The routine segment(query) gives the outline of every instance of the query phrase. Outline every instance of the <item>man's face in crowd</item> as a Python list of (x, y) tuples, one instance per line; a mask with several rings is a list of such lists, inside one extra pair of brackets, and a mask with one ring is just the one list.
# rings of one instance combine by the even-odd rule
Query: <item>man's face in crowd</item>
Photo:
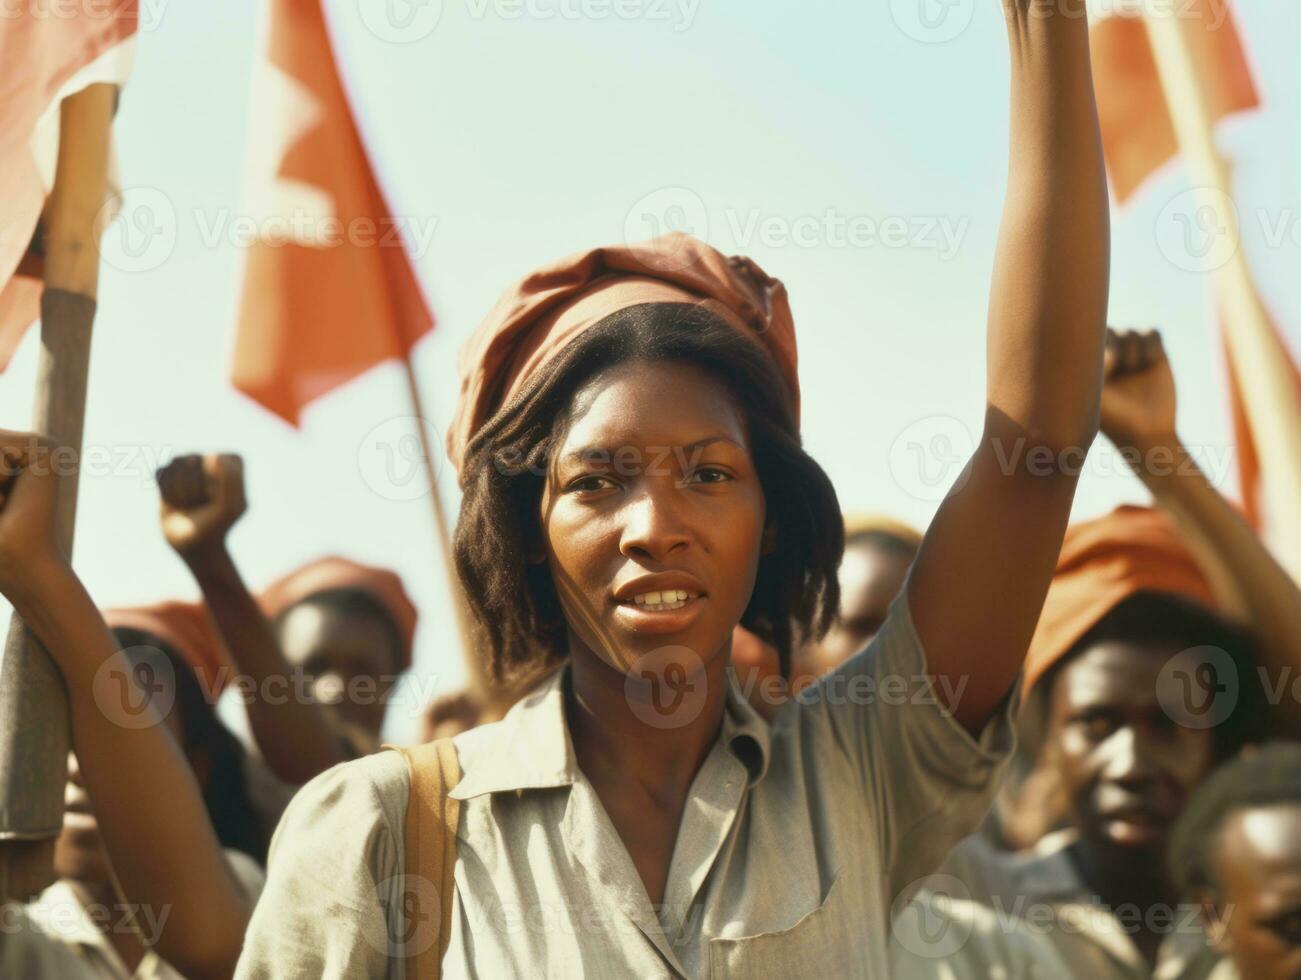
[(1211, 864), (1220, 887), (1215, 900), (1218, 922), (1211, 925), (1211, 933), (1219, 937), (1218, 947), (1232, 959), (1242, 977), (1257, 980), (1280, 980), (1301, 978), (1301, 802), (1238, 810), (1230, 814), (1217, 835)]
[(1136, 850), (1162, 856), (1168, 832), (1192, 792), (1214, 765), (1213, 730), (1181, 726), (1163, 709), (1179, 692), (1159, 690), (1158, 685), (1176, 683), (1169, 671), (1162, 677), (1162, 667), (1178, 650), (1121, 642), (1105, 642), (1081, 652), (1060, 669), (1050, 693), (1047, 748), (1058, 769), (1076, 827), (1084, 843), (1125, 854)]
[(311, 691), (318, 702), (332, 705), (342, 719), (377, 734), (382, 726), (388, 697), (397, 669), (397, 657), (390, 628), (376, 616), (347, 615), (322, 604), (306, 601), (292, 608), (280, 623), (279, 636), (286, 659), (293, 666), (300, 667), (313, 678)]

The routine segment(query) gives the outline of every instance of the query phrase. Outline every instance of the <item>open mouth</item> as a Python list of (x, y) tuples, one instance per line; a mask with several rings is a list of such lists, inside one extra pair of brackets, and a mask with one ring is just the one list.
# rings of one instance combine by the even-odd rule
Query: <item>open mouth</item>
[(624, 600), (624, 604), (631, 604), (644, 612), (665, 612), (684, 608), (691, 601), (701, 596), (682, 589), (667, 589), (667, 590), (647, 592), (635, 595), (631, 600)]
[(697, 619), (705, 604), (706, 596), (702, 593), (679, 589), (667, 589), (636, 594), (630, 598), (615, 600), (615, 617), (625, 628), (637, 633), (662, 634), (678, 633), (690, 627)]

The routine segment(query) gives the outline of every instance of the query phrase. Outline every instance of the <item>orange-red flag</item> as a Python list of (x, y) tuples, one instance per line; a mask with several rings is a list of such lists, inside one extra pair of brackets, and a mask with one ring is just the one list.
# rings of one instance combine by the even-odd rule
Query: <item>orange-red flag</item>
[(246, 203), (257, 232), (246, 258), (232, 377), (234, 386), (294, 425), (306, 404), (385, 360), (406, 356), (414, 344), (434, 323), (403, 243), (403, 226), (389, 210), (365, 152), (337, 69), (320, 0), (271, 0), (264, 48), (254, 72)]
[[(39, 314), (42, 269), (39, 257), (28, 251), (46, 198), (53, 184), (57, 156), (61, 101), (96, 82), (122, 84), (130, 70), (139, 23), (138, 0), (92, 0), (60, 11), (44, 0), (34, 0), (7, 10), (0, 18), (0, 142), (0, 371), (4, 370), (23, 335)], [(110, 174), (110, 197), (116, 194), (114, 174)]]
[(1231, 113), (1258, 107), (1259, 98), (1227, 0), (1186, 0), (1160, 5), (1148, 0), (1090, 0), (1093, 76), (1106, 164), (1116, 204), (1124, 203), (1147, 177), (1177, 154), (1178, 144), (1143, 20), (1145, 5), (1153, 8), (1147, 16), (1173, 17), (1188, 20), (1186, 33), (1214, 122)]
[[(1261, 490), (1261, 451), (1248, 417), (1242, 395), (1243, 381), (1234, 365), (1231, 354), (1225, 344), (1225, 356), (1232, 423), (1235, 439), (1237, 466), (1243, 508), (1250, 523), (1258, 530), (1265, 529), (1267, 509)], [(1299, 400), (1301, 400), (1301, 370), (1286, 341), (1280, 335), (1278, 342), (1285, 355)], [(1280, 502), (1293, 507), (1297, 503), (1293, 502)], [(1278, 336), (1278, 330), (1271, 322), (1271, 327)]]

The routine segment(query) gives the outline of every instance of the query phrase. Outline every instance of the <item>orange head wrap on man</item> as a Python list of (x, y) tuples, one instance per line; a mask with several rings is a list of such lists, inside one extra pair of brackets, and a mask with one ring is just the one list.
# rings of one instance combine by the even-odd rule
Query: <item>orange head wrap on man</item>
[(390, 570), (361, 564), (341, 557), (330, 556), (315, 560), (289, 573), (266, 587), (258, 598), (267, 617), (274, 619), (291, 607), (320, 594), (337, 590), (356, 590), (369, 596), (387, 613), (397, 630), (400, 641), (398, 670), (403, 671), (411, 666), (414, 637), (418, 615), (417, 609), (407, 594), (398, 575)]
[(1217, 606), (1210, 586), (1170, 520), (1162, 511), (1127, 504), (1098, 519), (1074, 524), (1067, 530), (1055, 573), (1024, 666), (1024, 688), (1026, 692), (1112, 609), (1134, 594), (1147, 591), (1178, 595), (1214, 610)]

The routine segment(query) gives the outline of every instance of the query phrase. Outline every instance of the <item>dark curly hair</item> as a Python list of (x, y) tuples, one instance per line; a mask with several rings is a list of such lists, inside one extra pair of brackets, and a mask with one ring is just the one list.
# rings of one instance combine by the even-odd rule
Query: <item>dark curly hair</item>
[(740, 623), (778, 649), (783, 672), (788, 672), (793, 636), (822, 636), (834, 620), (839, 602), (837, 574), (843, 547), (843, 525), (835, 492), (824, 470), (803, 450), (788, 388), (768, 352), (704, 307), (686, 303), (645, 303), (616, 311), (580, 335), (530, 378), (524, 388), (482, 426), (467, 446), (461, 477), (464, 493), (454, 543), (456, 566), (472, 610), (488, 637), (491, 674), (499, 683), (555, 664), (567, 655), (567, 628), (548, 567), (525, 559), (541, 549), (540, 508), (550, 450), (564, 438), (576, 393), (600, 374), (628, 362), (687, 364), (705, 370), (727, 389), (742, 410), (770, 524), (776, 526), (775, 547), (760, 560), (755, 587)]

